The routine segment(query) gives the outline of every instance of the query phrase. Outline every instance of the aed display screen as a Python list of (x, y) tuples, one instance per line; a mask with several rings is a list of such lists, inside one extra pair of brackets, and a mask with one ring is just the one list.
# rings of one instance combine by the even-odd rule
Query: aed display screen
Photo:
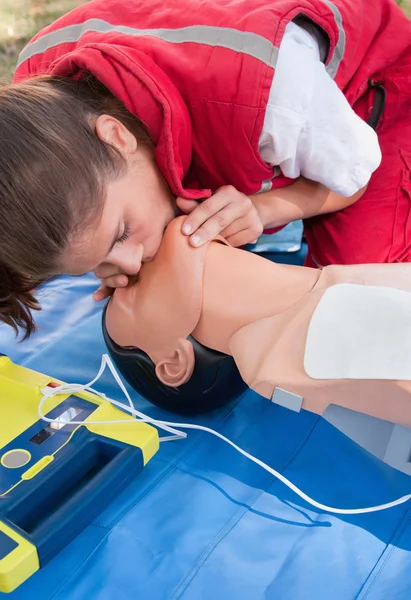
[(69, 407), (69, 408), (62, 413), (62, 414), (55, 418), (53, 422), (48, 424), (48, 425), (29, 440), (32, 444), (40, 445), (43, 443), (58, 431), (64, 427), (70, 422), (76, 420), (79, 414), (83, 412), (83, 409), (76, 407)]

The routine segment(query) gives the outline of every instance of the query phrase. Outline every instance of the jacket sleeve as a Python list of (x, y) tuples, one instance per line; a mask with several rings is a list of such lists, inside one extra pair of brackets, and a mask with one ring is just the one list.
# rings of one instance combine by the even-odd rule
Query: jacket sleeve
[(351, 108), (344, 95), (326, 71), (320, 56), (319, 42), (305, 30), (291, 22), (288, 26), (281, 44), (274, 78), (270, 93), (263, 130), (260, 140), (260, 153), (264, 161), (273, 166), (279, 166), (286, 177), (295, 178), (302, 176), (321, 183), (336, 193), (345, 196), (351, 196), (367, 184), (372, 174), (381, 162), (381, 153), (376, 133)]

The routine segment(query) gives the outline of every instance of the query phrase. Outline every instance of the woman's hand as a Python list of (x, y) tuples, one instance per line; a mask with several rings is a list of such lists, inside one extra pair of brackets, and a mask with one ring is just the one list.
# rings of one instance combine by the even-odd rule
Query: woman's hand
[(93, 294), (94, 301), (100, 301), (110, 296), (115, 288), (128, 286), (128, 276), (120, 272), (120, 270), (114, 266), (107, 263), (99, 266), (93, 273), (101, 280), (102, 284)]
[(185, 219), (182, 229), (183, 233), (191, 236), (190, 241), (193, 246), (198, 247), (220, 235), (226, 239), (232, 246), (237, 247), (250, 243), (254, 244), (263, 231), (263, 225), (259, 213), (250, 198), (237, 190), (232, 186), (225, 186), (218, 189), (213, 196), (201, 202), (177, 198), (177, 205), (184, 213), (190, 215)]

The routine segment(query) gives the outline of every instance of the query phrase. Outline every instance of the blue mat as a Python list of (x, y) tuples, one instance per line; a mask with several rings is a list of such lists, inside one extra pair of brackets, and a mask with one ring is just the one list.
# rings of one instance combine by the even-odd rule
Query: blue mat
[[(141, 474), (94, 523), (44, 569), (9, 596), (13, 600), (136, 600), (321, 600), (409, 600), (411, 596), (411, 503), (381, 513), (351, 517), (332, 516), (313, 509), (273, 478), (220, 441), (204, 433), (191, 432), (187, 441), (166, 443)], [(339, 507), (356, 507), (384, 503), (411, 491), (411, 478), (384, 465), (322, 419), (308, 412), (292, 413), (249, 392), (236, 403), (201, 420), (283, 473), (316, 500)], [(105, 350), (100, 330), (100, 309), (89, 297), (97, 281), (90, 275), (77, 279), (60, 278), (42, 289), (43, 312), (39, 314), (40, 331), (29, 341), (18, 345), (8, 328), (0, 327), (0, 350), (16, 362), (70, 382), (86, 382), (95, 375)], [(115, 398), (122, 397), (108, 374), (101, 379), (100, 389)], [(135, 397), (136, 408), (163, 419), (169, 416)]]

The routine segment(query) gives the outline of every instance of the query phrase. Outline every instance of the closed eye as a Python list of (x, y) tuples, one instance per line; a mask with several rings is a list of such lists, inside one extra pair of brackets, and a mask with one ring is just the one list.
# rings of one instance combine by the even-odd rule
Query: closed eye
[(128, 223), (125, 223), (124, 231), (123, 232), (121, 236), (117, 238), (115, 243), (118, 244), (124, 243), (128, 238), (130, 233), (130, 227)]

